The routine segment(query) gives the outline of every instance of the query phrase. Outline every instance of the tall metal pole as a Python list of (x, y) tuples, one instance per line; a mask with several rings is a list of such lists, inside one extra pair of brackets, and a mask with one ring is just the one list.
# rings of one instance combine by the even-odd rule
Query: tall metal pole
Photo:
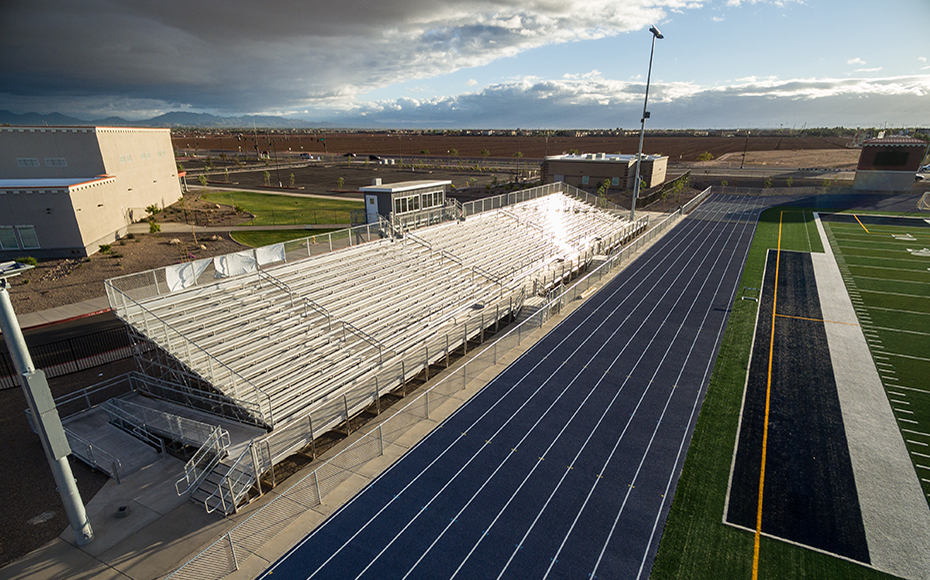
[(0, 264), (0, 328), (17, 372), (23, 381), (23, 389), (37, 430), (78, 546), (86, 545), (95, 538), (67, 458), (71, 451), (43, 371), (36, 370), (27, 348), (7, 290), (9, 284), (7, 277), (16, 275), (25, 268), (18, 268), (10, 263)]
[(640, 180), (641, 162), (643, 154), (643, 148), (645, 120), (650, 116), (647, 110), (648, 96), (655, 43), (656, 39), (665, 38), (654, 25), (649, 30), (653, 35), (649, 63), (645, 96), (644, 101), (643, 114), (641, 120), (641, 131), (639, 143), (639, 147), (636, 161), (636, 165), (633, 197), (631, 207), (630, 220), (635, 222), (635, 208), (638, 197), (640, 186)]

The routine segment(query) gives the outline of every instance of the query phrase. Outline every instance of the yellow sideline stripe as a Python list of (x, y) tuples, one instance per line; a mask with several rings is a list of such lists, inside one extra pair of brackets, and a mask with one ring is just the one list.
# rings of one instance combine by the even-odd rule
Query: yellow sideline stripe
[(766, 461), (768, 427), (770, 404), (771, 381), (774, 347), (774, 339), (777, 297), (777, 291), (780, 260), (780, 244), (782, 232), (782, 220), (784, 212), (780, 213), (777, 248), (776, 253), (776, 264), (775, 279), (773, 295), (772, 320), (770, 334), (770, 341), (764, 416), (760, 475), (758, 493), (757, 521), (754, 539), (754, 550), (752, 572), (752, 580), (758, 580), (758, 575), (763, 499), (764, 482)]
[(821, 322), (828, 323), (841, 324), (855, 326), (860, 326), (856, 323), (845, 322), (803, 317), (795, 316), (780, 314), (775, 314), (775, 316), (780, 317), (801, 320)]
[(866, 228), (855, 214), (853, 214), (854, 217), (859, 224), (866, 232), (866, 233), (870, 233), (868, 229)]

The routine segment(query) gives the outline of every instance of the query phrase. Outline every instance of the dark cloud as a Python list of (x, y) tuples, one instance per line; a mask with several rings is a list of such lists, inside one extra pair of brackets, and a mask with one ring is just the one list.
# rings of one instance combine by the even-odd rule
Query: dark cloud
[(228, 0), (222, 3), (134, 0), (50, 0), (41, 3), (7, 0), (0, 6), (0, 71), (8, 100), (0, 106), (14, 107), (17, 98), (24, 103), (43, 98), (145, 99), (223, 113), (278, 112), (331, 106), (373, 88), (400, 81), (433, 76), (484, 63), (540, 45), (608, 35), (640, 28), (652, 19), (661, 17), (665, 8), (683, 6), (682, 0), (632, 0), (621, 8), (607, 0), (522, 1), (512, 0), (465, 0), (452, 3), (442, 0), (346, 0), (334, 2)]

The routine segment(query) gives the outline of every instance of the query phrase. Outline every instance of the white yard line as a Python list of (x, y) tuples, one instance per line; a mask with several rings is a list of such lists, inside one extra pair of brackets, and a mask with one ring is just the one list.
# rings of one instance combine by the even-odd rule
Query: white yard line
[[(930, 579), (930, 552), (925, 549), (930, 543), (930, 510), (876, 368), (861, 328), (847, 324), (825, 324), (826, 331), (846, 433), (872, 565), (877, 569), (909, 579)], [(824, 320), (857, 323), (856, 315), (819, 216), (814, 214), (826, 253), (811, 254)]]

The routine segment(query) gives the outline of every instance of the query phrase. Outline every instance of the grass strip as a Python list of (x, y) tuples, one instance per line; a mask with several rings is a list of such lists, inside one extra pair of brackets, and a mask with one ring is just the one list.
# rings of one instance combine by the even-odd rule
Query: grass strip
[(339, 199), (328, 199), (317, 197), (302, 197), (238, 191), (239, 192), (211, 192), (203, 194), (202, 199), (209, 202), (228, 205), (253, 215), (255, 217), (246, 225), (286, 225), (309, 224), (350, 224), (351, 211), (364, 209), (363, 201)]

